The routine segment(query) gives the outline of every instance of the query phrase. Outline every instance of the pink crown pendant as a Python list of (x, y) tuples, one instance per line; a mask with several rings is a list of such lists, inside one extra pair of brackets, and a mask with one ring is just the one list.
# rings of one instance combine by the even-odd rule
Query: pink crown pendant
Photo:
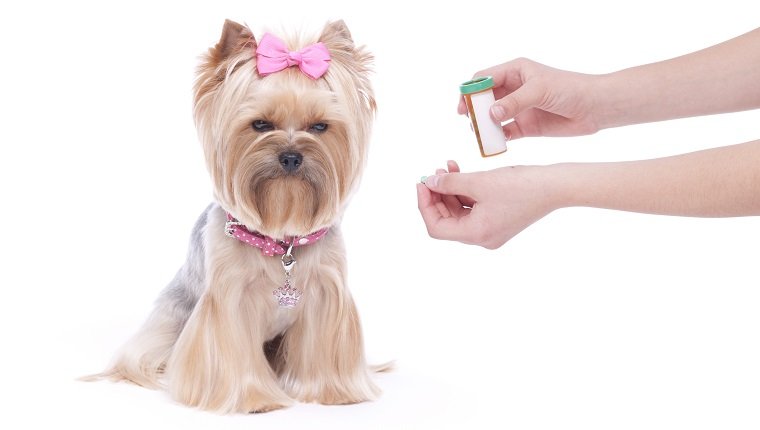
[(302, 295), (301, 291), (292, 285), (291, 280), (291, 271), (296, 262), (291, 253), (293, 245), (297, 239), (294, 237), (286, 253), (282, 257), (282, 265), (285, 272), (285, 280), (284, 284), (273, 291), (273, 295), (276, 299), (280, 307), (289, 308), (294, 308), (298, 303)]
[(287, 275), (284, 285), (279, 287), (272, 292), (277, 301), (279, 306), (287, 308), (294, 308), (298, 303), (302, 295), (301, 291), (291, 285), (289, 277)]

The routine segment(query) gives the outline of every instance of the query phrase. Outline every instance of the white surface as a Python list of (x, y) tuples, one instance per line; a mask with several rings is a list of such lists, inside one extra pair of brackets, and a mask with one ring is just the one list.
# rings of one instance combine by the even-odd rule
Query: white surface
[[(2, 310), (0, 319), (2, 378), (0, 428), (160, 429), (371, 428), (394, 429), (487, 428), (554, 429), (760, 429), (760, 272), (758, 266), (760, 219), (682, 219), (586, 209), (561, 210), (538, 222), (496, 252), (428, 238), (416, 208), (414, 183), (453, 157), (466, 172), (505, 165), (650, 158), (757, 139), (760, 111), (635, 126), (572, 139), (525, 139), (512, 142), (508, 153), (484, 161), (474, 148), (467, 118), (455, 114), (459, 84), (478, 70), (520, 56), (578, 72), (601, 73), (683, 54), (733, 37), (758, 26), (753, 2), (689, 3), (674, 2), (482, 2), (478, 21), (464, 19), (461, 5), (406, 2), (403, 8), (363, 2), (166, 2), (4, 2), (0, 9), (2, 52), (0, 112), (0, 185), (4, 202), (0, 213)], [(191, 89), (197, 56), (217, 41), (224, 17), (248, 22), (259, 36), (265, 28), (317, 27), (329, 18), (345, 18), (357, 41), (367, 44), (377, 56), (375, 82), (379, 108), (368, 167), (344, 221), (352, 289), (362, 315), (369, 357), (374, 363), (396, 358), (400, 370), (377, 379), (385, 394), (378, 402), (346, 407), (303, 405), (265, 415), (218, 416), (177, 406), (162, 394), (126, 385), (77, 383), (75, 376), (100, 370), (149, 312), (153, 300), (182, 262), (191, 225), (210, 198), (209, 184), (191, 117)]]
[(474, 126), (477, 122), (477, 129), (483, 149), (484, 155), (492, 155), (500, 153), (504, 151), (507, 145), (504, 134), (500, 125), (493, 121), (490, 116), (490, 109), (495, 101), (493, 91), (483, 91), (469, 96), (475, 118), (471, 118)]

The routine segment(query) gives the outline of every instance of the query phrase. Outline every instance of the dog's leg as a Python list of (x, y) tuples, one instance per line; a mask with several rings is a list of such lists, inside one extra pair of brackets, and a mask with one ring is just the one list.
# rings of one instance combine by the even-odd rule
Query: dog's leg
[[(210, 253), (209, 287), (200, 299), (178, 339), (168, 363), (166, 371), (167, 389), (174, 398), (183, 403), (204, 409), (225, 412), (263, 412), (288, 406), (292, 401), (279, 386), (264, 351), (265, 332), (272, 309), (269, 289), (263, 293), (252, 285), (249, 275), (231, 263), (227, 247), (236, 246), (235, 242), (225, 241)], [(266, 300), (258, 295), (266, 293)]]
[(368, 367), (364, 358), (363, 341), (359, 318), (355, 305), (345, 285), (345, 262), (342, 255), (333, 254), (330, 261), (323, 261), (324, 270), (319, 271), (315, 279), (309, 280), (308, 292), (299, 304), (303, 309), (295, 324), (286, 331), (279, 352), (278, 374), (287, 393), (300, 401), (327, 404), (347, 404), (360, 402), (376, 398), (380, 391), (371, 379)]
[(196, 303), (205, 283), (204, 268), (203, 233), (208, 220), (208, 214), (215, 205), (210, 205), (199, 218), (193, 230), (186, 262), (156, 301), (155, 307), (150, 316), (137, 333), (120, 349), (110, 367), (102, 373), (81, 378), (85, 380), (94, 380), (105, 378), (116, 380), (127, 380), (151, 388), (158, 388), (161, 384), (161, 378), (173, 346)]
[(173, 345), (177, 338), (181, 327), (184, 321), (171, 312), (168, 304), (159, 304), (142, 327), (120, 350), (111, 366), (105, 372), (81, 378), (86, 381), (108, 378), (115, 381), (126, 380), (148, 388), (159, 388), (162, 375)]

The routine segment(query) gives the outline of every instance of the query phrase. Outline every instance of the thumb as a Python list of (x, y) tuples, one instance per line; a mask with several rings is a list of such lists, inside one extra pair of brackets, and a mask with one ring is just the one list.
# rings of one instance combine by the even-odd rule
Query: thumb
[(513, 92), (496, 101), (492, 106), (490, 111), (492, 119), (499, 122), (503, 122), (513, 118), (522, 112), (528, 109), (539, 106), (544, 96), (545, 91), (540, 86), (530, 81), (528, 81)]
[(425, 179), (424, 183), (430, 190), (443, 195), (456, 195), (461, 196), (474, 197), (475, 186), (473, 178), (473, 174), (467, 173), (446, 173), (430, 176)]

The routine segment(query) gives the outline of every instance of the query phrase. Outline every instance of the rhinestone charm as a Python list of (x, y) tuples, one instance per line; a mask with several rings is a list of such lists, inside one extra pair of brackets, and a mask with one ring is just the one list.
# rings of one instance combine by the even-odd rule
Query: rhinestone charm
[(302, 294), (300, 290), (292, 286), (289, 272), (286, 272), (286, 278), (283, 286), (281, 286), (274, 290), (273, 293), (278, 302), (279, 306), (287, 308), (294, 308), (297, 304)]
[(286, 253), (282, 257), (282, 265), (285, 272), (285, 280), (284, 285), (279, 287), (273, 291), (273, 295), (278, 302), (279, 306), (287, 308), (294, 308), (298, 303), (302, 295), (301, 291), (292, 285), (291, 280), (291, 271), (296, 262), (296, 261), (291, 252), (296, 239), (294, 237)]

